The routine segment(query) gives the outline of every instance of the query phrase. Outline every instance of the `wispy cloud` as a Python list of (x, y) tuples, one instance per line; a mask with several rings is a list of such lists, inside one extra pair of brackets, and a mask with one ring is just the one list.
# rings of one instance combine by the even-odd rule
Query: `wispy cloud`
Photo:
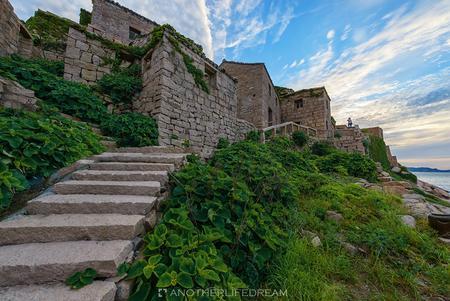
[(344, 29), (344, 31), (342, 35), (341, 36), (341, 41), (343, 41), (347, 40), (352, 29), (351, 25), (349, 24), (347, 24)]
[[(333, 109), (336, 119), (343, 121), (350, 115), (364, 126), (371, 125), (380, 125), (384, 127), (389, 142), (399, 148), (436, 143), (450, 143), (450, 101), (448, 95), (450, 84), (448, 77), (450, 73), (449, 61), (450, 45), (446, 42), (450, 37), (450, 1), (434, 1), (411, 8), (402, 7), (384, 17), (384, 27), (377, 33), (355, 46), (336, 54), (333, 45), (332, 33), (326, 34), (329, 40), (327, 48), (319, 50), (309, 58), (307, 66), (289, 80), (287, 84), (297, 89), (319, 85), (325, 85), (333, 99)], [(425, 69), (432, 63), (438, 69), (431, 74), (425, 73), (412, 79), (407, 75)], [(350, 27), (346, 27), (343, 32), (349, 32)]]

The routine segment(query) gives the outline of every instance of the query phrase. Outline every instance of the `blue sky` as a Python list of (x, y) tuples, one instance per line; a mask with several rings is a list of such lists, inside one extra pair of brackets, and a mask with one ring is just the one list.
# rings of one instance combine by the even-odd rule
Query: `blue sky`
[[(325, 85), (332, 99), (332, 112), (338, 123), (344, 123), (349, 116), (362, 127), (380, 125), (385, 131), (385, 137), (403, 164), (410, 166), (426, 166), (450, 168), (450, 0), (327, 0), (320, 1), (296, 0), (119, 0), (120, 3), (160, 23), (168, 23), (203, 45), (208, 56), (220, 63), (223, 58), (248, 62), (265, 62), (275, 84), (298, 89)], [(37, 7), (77, 20), (79, 8), (91, 9), (91, 0), (11, 0), (17, 14), (23, 19), (27, 19)]]

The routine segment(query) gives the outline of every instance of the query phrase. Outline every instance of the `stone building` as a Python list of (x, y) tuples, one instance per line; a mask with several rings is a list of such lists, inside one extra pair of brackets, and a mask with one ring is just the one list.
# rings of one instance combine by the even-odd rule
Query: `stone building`
[(14, 54), (19, 54), (23, 56), (30, 57), (32, 52), (33, 44), (31, 35), (14, 12), (14, 9), (10, 3), (6, 0), (0, 0), (0, 56), (4, 56)]
[(316, 129), (318, 137), (322, 139), (333, 138), (334, 136), (334, 125), (332, 121), (330, 104), (331, 100), (324, 86), (316, 88), (307, 89), (296, 91), (292, 93), (286, 94), (280, 99), (281, 113), (281, 122), (293, 122)]
[(228, 61), (224, 60), (219, 68), (237, 80), (238, 116), (239, 117), (252, 123), (258, 128), (263, 128), (281, 123), (281, 116), (280, 103), (272, 81), (264, 63), (245, 63)]
[(93, 5), (92, 16), (92, 20), (87, 29), (92, 32), (114, 41), (120, 42), (127, 45), (143, 35), (149, 34), (158, 24), (153, 21), (146, 18), (123, 6), (116, 2), (109, 0), (92, 0)]

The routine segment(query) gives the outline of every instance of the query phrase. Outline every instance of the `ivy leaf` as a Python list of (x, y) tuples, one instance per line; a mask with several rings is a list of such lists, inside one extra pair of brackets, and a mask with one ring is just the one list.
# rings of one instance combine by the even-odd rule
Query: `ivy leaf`
[(228, 272), (228, 267), (222, 260), (218, 259), (214, 260), (212, 264), (211, 263), (212, 268), (220, 272)]
[(206, 278), (203, 277), (199, 275), (196, 275), (195, 278), (196, 283), (200, 285), (202, 288), (206, 287), (207, 283), (207, 282)]
[(120, 265), (119, 266), (117, 272), (118, 272), (118, 276), (122, 276), (126, 274), (128, 271), (130, 267), (131, 266), (127, 263), (125, 262)]
[(167, 232), (167, 228), (164, 224), (160, 224), (156, 226), (154, 230), (154, 234), (160, 237), (165, 237), (165, 236)]
[(180, 236), (176, 234), (172, 234), (167, 237), (167, 241), (166, 245), (169, 247), (173, 248), (180, 247), (183, 245), (183, 242)]
[(208, 269), (204, 269), (204, 270), (199, 271), (199, 275), (203, 277), (208, 280), (211, 280), (216, 282), (220, 282), (220, 278), (218, 274), (212, 270)]
[(97, 276), (97, 274), (96, 270), (95, 270), (91, 268), (87, 268), (87, 270), (86, 268), (83, 274), (86, 277), (93, 277), (93, 278)]
[(168, 270), (168, 268), (165, 264), (161, 263), (160, 263), (155, 267), (154, 272), (158, 278)]
[(161, 261), (162, 257), (162, 255), (158, 255), (160, 254), (152, 256), (148, 259), (148, 264), (151, 265), (155, 266)]
[(196, 271), (196, 266), (194, 262), (191, 258), (181, 258), (180, 261), (180, 269), (181, 271), (191, 275), (195, 275)]
[(156, 287), (161, 288), (163, 288), (171, 286), (172, 280), (172, 279), (171, 275), (167, 272), (166, 272), (160, 276), (158, 281), (156, 285)]
[(143, 272), (144, 276), (148, 279), (150, 279), (154, 271), (155, 266), (151, 265), (148, 265), (144, 267)]
[(152, 251), (155, 250), (159, 249), (164, 243), (163, 239), (153, 234), (154, 235), (150, 235), (149, 239), (149, 243), (147, 244), (147, 248)]
[(129, 297), (128, 301), (141, 301), (146, 300), (150, 292), (151, 287), (151, 283), (149, 282), (144, 281), (140, 281), (135, 292)]
[(178, 273), (177, 278), (177, 283), (181, 285), (182, 287), (187, 288), (191, 288), (194, 286), (192, 278), (190, 275), (184, 272), (180, 272), (182, 273)]
[(138, 277), (142, 275), (144, 267), (147, 265), (145, 261), (143, 260), (137, 260), (139, 261), (135, 261), (131, 266), (128, 271), (128, 274), (127, 279), (133, 279)]

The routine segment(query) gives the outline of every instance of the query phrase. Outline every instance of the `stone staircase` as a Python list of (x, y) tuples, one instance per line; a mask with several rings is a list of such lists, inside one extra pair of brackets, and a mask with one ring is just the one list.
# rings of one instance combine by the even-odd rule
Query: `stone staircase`
[[(84, 160), (83, 169), (77, 170), (53, 186), (50, 190), (28, 203), (26, 210), (28, 215), (14, 216), (0, 223), (0, 300), (17, 301), (27, 300), (40, 301), (100, 301), (122, 300), (116, 296), (118, 286), (117, 268), (122, 262), (132, 260), (141, 241), (139, 237), (154, 225), (157, 205), (166, 195), (165, 191), (169, 173), (185, 164), (186, 156), (180, 149), (169, 147), (145, 147), (143, 148), (124, 148), (92, 157), (92, 160)], [(92, 267), (104, 281), (97, 281), (79, 290), (72, 290), (63, 283), (71, 274)]]

